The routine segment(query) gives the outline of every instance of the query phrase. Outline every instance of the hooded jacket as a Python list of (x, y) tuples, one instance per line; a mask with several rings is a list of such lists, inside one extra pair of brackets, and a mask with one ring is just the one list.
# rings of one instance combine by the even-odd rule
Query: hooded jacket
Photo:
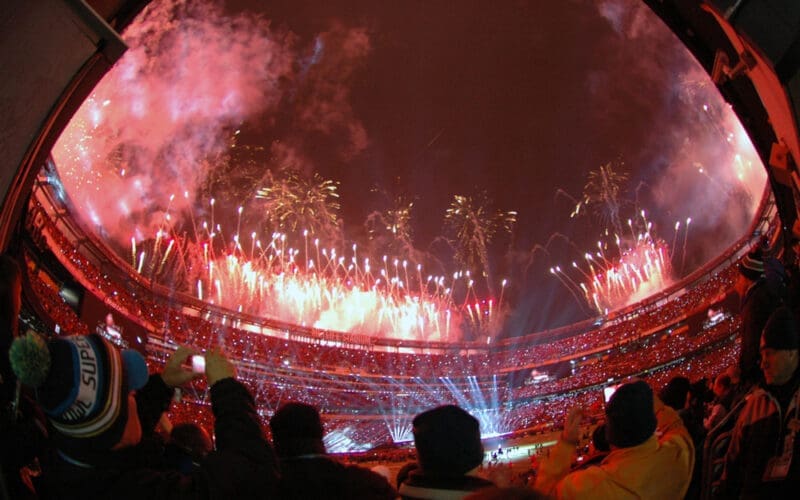
[(575, 446), (562, 440), (557, 443), (548, 459), (542, 463), (535, 489), (560, 499), (582, 498), (605, 499), (645, 498), (654, 500), (683, 498), (689, 486), (695, 458), (692, 440), (676, 411), (664, 405), (659, 399), (655, 401), (657, 424), (656, 433), (641, 444), (630, 447), (613, 449), (600, 464), (570, 473), (570, 466), (575, 454)]

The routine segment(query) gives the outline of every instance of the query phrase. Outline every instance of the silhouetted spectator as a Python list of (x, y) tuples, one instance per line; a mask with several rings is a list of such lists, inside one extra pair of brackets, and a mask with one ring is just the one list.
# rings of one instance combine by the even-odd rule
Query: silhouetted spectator
[(741, 348), (739, 362), (741, 382), (745, 387), (758, 383), (763, 379), (759, 366), (760, 355), (759, 348), (761, 333), (771, 313), (781, 304), (783, 299), (778, 291), (771, 287), (766, 278), (763, 252), (757, 248), (745, 255), (738, 266), (739, 276), (734, 288), (741, 300), (740, 315), (742, 323)]
[(168, 459), (175, 468), (180, 472), (187, 475), (200, 466), (213, 448), (212, 440), (207, 431), (197, 424), (191, 423), (184, 423), (173, 426), (167, 446), (167, 453)]
[(413, 421), (414, 441), (418, 456), (419, 469), (411, 472), (407, 480), (400, 486), (399, 493), (403, 499), (438, 499), (442, 498), (455, 499), (463, 498), (480, 489), (495, 486), (492, 482), (476, 476), (477, 469), (483, 462), (484, 452), (480, 437), (480, 428), (478, 420), (462, 409), (453, 405), (445, 405), (424, 412), (416, 416)]
[(704, 420), (704, 426), (707, 431), (711, 429), (721, 422), (730, 410), (733, 396), (732, 385), (730, 376), (726, 373), (722, 373), (716, 377), (712, 390), (714, 394), (714, 398), (707, 416)]
[(722, 490), (726, 498), (795, 498), (800, 488), (800, 439), (795, 438), (800, 426), (800, 371), (798, 365), (800, 342), (797, 322), (789, 309), (784, 307), (776, 310), (769, 319), (764, 329), (761, 340), (761, 364), (765, 382), (748, 393), (744, 407), (739, 414), (726, 456)]
[(11, 350), (11, 366), (21, 381), (37, 389), (37, 399), (47, 415), (51, 428), (50, 436), (58, 454), (53, 463), (46, 464), (39, 484), (42, 498), (108, 499), (135, 498), (251, 498), (272, 493), (276, 482), (274, 456), (270, 447), (263, 437), (251, 395), (234, 377), (234, 366), (219, 353), (211, 352), (206, 355), (206, 376), (210, 391), (218, 449), (189, 477), (163, 467), (163, 457), (152, 453), (163, 448), (150, 446), (157, 420), (170, 404), (173, 389), (199, 375), (181, 367), (192, 352), (180, 347), (167, 362), (163, 372), (149, 376), (143, 357), (135, 351), (119, 351), (99, 335), (61, 337), (46, 343), (34, 334), (16, 339)]
[(691, 437), (696, 453), (691, 483), (685, 498), (690, 499), (700, 498), (702, 467), (702, 453), (698, 452), (703, 449), (706, 433), (704, 422), (706, 404), (713, 400), (713, 394), (707, 385), (705, 378), (691, 384), (688, 391), (686, 408), (681, 409), (678, 413)]
[(787, 273), (788, 304), (797, 316), (800, 311), (800, 218), (796, 218), (793, 224), (791, 232), (787, 236), (789, 239), (789, 247), (783, 256), (785, 268)]
[(689, 486), (694, 460), (694, 450), (690, 437), (677, 413), (654, 397), (650, 388), (643, 380), (623, 385), (614, 393), (606, 407), (606, 435), (612, 450), (601, 464), (570, 473), (569, 468), (578, 444), (583, 410), (575, 407), (568, 413), (562, 435), (548, 459), (544, 460), (537, 476), (536, 489), (559, 498), (621, 498), (674, 499), (682, 498)]
[(20, 267), (14, 259), (4, 253), (0, 258), (0, 408), (4, 408), (13, 401), (16, 387), (16, 378), (11, 369), (8, 352), (12, 342), (18, 335), (19, 321), (19, 315), (21, 307), (21, 288), (22, 284)]
[(684, 408), (687, 402), (687, 397), (691, 384), (689, 379), (683, 376), (676, 376), (671, 379), (663, 389), (659, 392), (658, 396), (664, 404), (678, 411)]
[(579, 466), (575, 467), (575, 470), (588, 468), (587, 467), (600, 464), (610, 452), (610, 447), (606, 435), (606, 426), (604, 422), (596, 426), (592, 432), (592, 436), (591, 448), (589, 452), (589, 456)]
[(282, 406), (270, 420), (273, 442), (280, 461), (281, 479), (279, 485), (279, 497), (286, 499), (395, 499), (396, 492), (383, 476), (365, 468), (342, 464), (327, 454), (323, 441), (324, 431), (318, 411), (312, 406), (296, 402), (290, 402)]
[(38, 469), (37, 460), (46, 448), (46, 434), (44, 417), (30, 398), (17, 383), (17, 378), (11, 367), (9, 353), (13, 340), (19, 336), (19, 316), (21, 308), (22, 276), (21, 269), (15, 259), (3, 253), (0, 257), (0, 499), (5, 495), (15, 499), (34, 497), (34, 488), (26, 469)]
[(712, 401), (714, 397), (713, 392), (707, 387), (707, 380), (704, 378), (691, 384), (687, 396), (686, 406), (678, 412), (695, 443), (696, 448), (701, 443), (705, 433), (705, 428), (703, 424), (703, 420), (705, 416), (706, 405)]

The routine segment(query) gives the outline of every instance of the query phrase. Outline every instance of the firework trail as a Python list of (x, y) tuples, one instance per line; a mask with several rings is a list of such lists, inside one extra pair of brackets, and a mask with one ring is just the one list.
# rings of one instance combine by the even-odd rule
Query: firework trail
[(365, 225), (374, 253), (388, 253), (419, 261), (423, 258), (414, 246), (413, 239), (412, 212), (415, 202), (407, 200), (405, 196), (396, 196), (392, 199), (381, 189), (373, 188), (372, 192), (381, 193), (389, 203), (385, 209), (371, 212), (366, 218)]
[(581, 206), (593, 209), (598, 217), (606, 224), (611, 224), (618, 235), (622, 233), (622, 228), (619, 215), (622, 201), (621, 192), (628, 179), (628, 174), (621, 169), (625, 165), (620, 164), (615, 167), (609, 162), (588, 174), (581, 201), (576, 206), (572, 215), (580, 214)]
[(461, 266), (485, 276), (490, 279), (491, 271), (488, 248), (498, 231), (503, 231), (510, 234), (516, 222), (517, 211), (509, 211), (491, 210), (487, 195), (484, 193), (476, 197), (455, 195), (445, 215), (445, 231), (453, 236), (451, 243), (455, 250), (455, 259)]
[(686, 221), (684, 233), (684, 238), (682, 248), (681, 266), (680, 273), (682, 274), (684, 271), (685, 262), (687, 249), (687, 245), (689, 229), (692, 219), (687, 217)]
[[(366, 30), (337, 24), (314, 38), (314, 56), (309, 58), (307, 48), (299, 46), (296, 34), (272, 26), (266, 18), (251, 13), (229, 14), (216, 2), (201, 0), (153, 1), (126, 30), (123, 37), (130, 48), (79, 109), (52, 151), (57, 169), (77, 213), (123, 247), (132, 232), (139, 239), (154, 232), (166, 211), (171, 193), (186, 193), (173, 199), (170, 212), (177, 218), (198, 211), (197, 200), (222, 195), (223, 190), (241, 191), (233, 182), (250, 185), (260, 179), (265, 168), (300, 170), (310, 178), (308, 160), (301, 151), (306, 146), (297, 138), (309, 133), (336, 136), (343, 158), (355, 155), (367, 145), (367, 135), (350, 108), (348, 84), (371, 48)], [(275, 137), (272, 146), (258, 155), (272, 164), (238, 158), (247, 147), (235, 147), (242, 124), (280, 120), (289, 121), (284, 137)]]
[[(751, 220), (761, 200), (766, 181), (766, 171), (731, 106), (727, 104), (704, 70), (675, 39), (675, 35), (654, 19), (647, 6), (634, 0), (601, 0), (592, 4), (616, 36), (611, 42), (616, 57), (603, 72), (609, 76), (623, 71), (628, 77), (614, 80), (614, 85), (592, 88), (592, 97), (597, 107), (591, 115), (612, 130), (621, 117), (619, 113), (609, 113), (608, 108), (618, 101), (634, 102), (652, 114), (655, 126), (634, 132), (639, 135), (640, 157), (636, 159), (637, 172), (658, 173), (647, 180), (651, 188), (644, 203), (655, 214), (668, 215), (672, 222), (692, 217), (691, 251), (684, 251), (679, 239), (671, 249), (680, 260), (688, 252), (685, 264), (677, 261), (674, 267), (681, 274), (691, 270), (684, 266), (699, 265), (717, 255), (740, 237)], [(664, 88), (663, 82), (669, 82), (662, 93), (642, 92), (647, 88)], [(659, 58), (641, 57), (649, 53), (659, 54)], [(666, 228), (667, 220), (658, 220), (661, 226)]]
[(590, 272), (583, 275), (590, 279), (581, 285), (593, 307), (601, 314), (606, 314), (613, 310), (636, 302), (668, 286), (672, 281), (672, 272), (669, 256), (669, 247), (662, 241), (653, 239), (648, 235), (640, 235), (631, 248), (622, 251), (618, 258), (604, 265), (588, 256), (587, 260), (595, 263), (597, 267), (589, 265)]
[[(357, 244), (353, 244), (347, 252), (321, 244), (317, 237), (310, 243), (308, 230), (302, 232), (302, 249), (296, 248), (286, 233), (273, 232), (266, 242), (251, 232), (249, 251), (243, 246), (238, 230), (228, 237), (224, 225), (201, 222), (199, 233), (188, 238), (174, 233), (166, 222), (153, 236), (140, 243), (134, 236), (130, 238), (131, 268), (148, 279), (195, 296), (200, 300), (252, 316), (272, 318), (304, 326), (387, 338), (435, 341), (455, 341), (464, 338), (466, 328), (471, 336), (490, 337), (498, 335), (502, 327), (504, 305), (503, 296), (508, 281), (502, 280), (499, 300), (478, 297), (469, 271), (455, 272), (450, 280), (442, 276), (424, 275), (422, 265), (386, 256), (377, 265), (368, 257), (360, 258)], [(458, 302), (454, 301), (453, 289), (456, 285), (466, 288), (466, 295)]]

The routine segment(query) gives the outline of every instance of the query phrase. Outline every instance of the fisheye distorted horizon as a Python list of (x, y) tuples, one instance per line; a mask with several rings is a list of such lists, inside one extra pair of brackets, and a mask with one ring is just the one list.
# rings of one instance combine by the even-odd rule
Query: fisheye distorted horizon
[(129, 49), (78, 111), (52, 152), (59, 174), (78, 217), (97, 230), (133, 270), (152, 280), (229, 309), (319, 328), (377, 336), (426, 340), (478, 340), (523, 334), (606, 313), (659, 291), (723, 251), (747, 230), (764, 189), (766, 174), (740, 123), (690, 54), (643, 4), (632, 0), (572, 1), (546, 6), (533, 2), (499, 6), (467, 1), (456, 12), (445, 2), (399, 5), (310, 1), (284, 4), (204, 1), (153, 2), (123, 34)]

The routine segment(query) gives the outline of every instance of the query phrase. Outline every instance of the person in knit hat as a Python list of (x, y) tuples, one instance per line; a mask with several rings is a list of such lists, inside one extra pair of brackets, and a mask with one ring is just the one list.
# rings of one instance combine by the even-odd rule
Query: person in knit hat
[(779, 307), (769, 318), (763, 330), (760, 343), (763, 382), (748, 393), (745, 404), (738, 416), (725, 458), (725, 467), (721, 486), (726, 498), (794, 498), (800, 489), (800, 423), (800, 334), (797, 320), (788, 307)]
[(21, 307), (21, 299), (22, 279), (21, 270), (17, 262), (7, 254), (0, 254), (0, 407), (4, 408), (14, 400), (16, 386), (16, 378), (11, 369), (8, 354), (12, 341), (18, 337), (19, 321), (19, 315)]
[[(141, 426), (134, 411), (135, 404), (130, 393), (143, 387), (148, 380), (147, 368), (143, 357), (136, 351), (118, 351), (99, 335), (73, 336), (55, 339), (44, 345), (36, 342), (30, 333), (28, 338), (15, 342), (10, 353), (12, 367), (22, 382), (35, 388), (36, 399), (48, 419), (52, 430), (51, 438), (59, 454), (66, 459), (82, 463), (92, 463), (102, 460), (96, 456), (116, 446), (121, 447), (137, 444), (141, 437)], [(43, 347), (38, 353), (42, 359), (26, 358), (22, 347), (27, 339), (30, 347)]]
[(35, 498), (32, 482), (28, 479), (31, 471), (38, 469), (37, 459), (46, 449), (45, 419), (32, 400), (19, 383), (11, 367), (9, 356), (9, 350), (13, 341), (19, 336), (19, 318), (22, 302), (22, 274), (20, 266), (14, 258), (7, 254), (0, 254), (0, 498)]
[(742, 322), (741, 337), (741, 348), (739, 360), (739, 366), (741, 374), (741, 383), (745, 388), (761, 381), (759, 343), (762, 331), (771, 313), (781, 304), (782, 300), (779, 293), (770, 286), (766, 278), (765, 269), (765, 257), (760, 248), (755, 248), (744, 256), (737, 266), (738, 276), (734, 289), (740, 298), (740, 317)]
[(344, 465), (328, 455), (323, 441), (324, 431), (319, 412), (312, 406), (297, 402), (288, 402), (278, 409), (269, 422), (275, 448), (279, 458), (281, 475), (278, 497), (284, 499), (341, 499), (388, 500), (396, 498), (396, 492), (389, 482), (381, 475), (368, 469), (352, 465)]
[(583, 498), (612, 499), (630, 497), (657, 499), (683, 498), (689, 486), (694, 462), (694, 449), (691, 438), (676, 411), (656, 398), (646, 381), (636, 381), (620, 386), (606, 405), (606, 435), (611, 451), (600, 464), (570, 472), (570, 465), (574, 459), (580, 436), (583, 410), (575, 407), (568, 412), (561, 437), (551, 452), (550, 457), (541, 463), (534, 489), (557, 498)]
[(492, 482), (476, 476), (477, 468), (483, 463), (484, 451), (481, 441), (479, 421), (461, 408), (454, 405), (444, 405), (424, 412), (416, 416), (412, 422), (412, 427), (419, 465), (418, 469), (411, 472), (407, 480), (400, 486), (399, 492), (402, 499), (462, 498), (480, 489), (495, 486)]
[(38, 403), (47, 417), (55, 456), (51, 463), (45, 463), (37, 489), (42, 498), (193, 498), (229, 494), (241, 498), (274, 488), (276, 473), (272, 451), (262, 434), (252, 398), (246, 388), (234, 379), (234, 366), (217, 351), (206, 354), (206, 379), (210, 390), (212, 409), (216, 418), (217, 449), (190, 478), (164, 466), (163, 447), (154, 445), (156, 424), (162, 413), (168, 409), (174, 388), (200, 376), (183, 366), (193, 351), (181, 347), (169, 358), (162, 373), (149, 375), (144, 359), (135, 351), (121, 351), (97, 334), (61, 337), (46, 342), (33, 332), (14, 340), (9, 354), (12, 368), (21, 382), (33, 389)]

